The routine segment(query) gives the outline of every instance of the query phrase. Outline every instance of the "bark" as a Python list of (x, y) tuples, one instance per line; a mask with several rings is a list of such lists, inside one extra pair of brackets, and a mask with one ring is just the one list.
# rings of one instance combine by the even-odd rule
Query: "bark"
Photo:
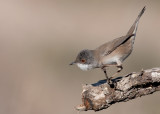
[(112, 84), (110, 85), (105, 81), (107, 80), (101, 80), (96, 83), (87, 85), (83, 85), (82, 98), (82, 104), (77, 106), (76, 109), (76, 110), (80, 111), (84, 111), (91, 110), (97, 111), (108, 108), (109, 107), (113, 104), (120, 102), (124, 102), (143, 96), (148, 95), (160, 90), (160, 68), (151, 68), (153, 69), (143, 70), (140, 72), (134, 72), (122, 77), (117, 77), (119, 78), (112, 79)]

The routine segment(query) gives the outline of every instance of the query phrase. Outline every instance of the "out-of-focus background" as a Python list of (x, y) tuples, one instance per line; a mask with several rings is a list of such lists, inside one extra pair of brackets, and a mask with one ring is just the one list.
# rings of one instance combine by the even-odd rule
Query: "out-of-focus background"
[[(130, 27), (132, 25), (141, 9), (146, 5), (146, 11), (140, 20), (139, 26), (136, 38), (133, 52), (129, 58), (124, 63), (124, 69), (120, 75), (124, 75), (131, 72), (139, 71), (142, 69), (148, 69), (154, 67), (160, 67), (160, 0), (119, 0), (115, 1), (111, 0), (77, 0), (26, 0), (0, 0), (0, 114), (74, 114), (78, 113), (74, 110), (74, 106), (81, 104), (81, 98), (82, 84), (89, 84), (105, 78), (103, 72), (99, 69), (83, 72), (75, 66), (69, 66), (69, 63), (73, 61), (81, 49), (93, 49), (106, 42), (126, 34)], [(114, 105), (107, 109), (95, 113), (100, 114), (136, 114), (160, 114), (160, 93), (156, 91), (156, 93), (124, 103), (119, 103)], [(109, 73), (110, 75), (117, 70), (115, 68), (110, 68)], [(93, 111), (82, 112), (82, 113), (91, 114)]]

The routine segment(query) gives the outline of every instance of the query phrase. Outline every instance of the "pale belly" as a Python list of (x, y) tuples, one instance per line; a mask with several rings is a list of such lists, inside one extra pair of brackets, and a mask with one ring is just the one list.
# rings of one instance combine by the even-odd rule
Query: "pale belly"
[(116, 55), (111, 57), (109, 56), (103, 58), (102, 61), (102, 65), (108, 66), (106, 65), (110, 66), (113, 65), (117, 65), (118, 60), (119, 61), (123, 62), (128, 56), (128, 54), (123, 54), (125, 55)]
[(104, 57), (102, 61), (102, 64), (105, 65), (115, 65), (117, 63), (117, 59), (118, 61), (120, 57), (119, 56), (115, 56), (113, 57)]

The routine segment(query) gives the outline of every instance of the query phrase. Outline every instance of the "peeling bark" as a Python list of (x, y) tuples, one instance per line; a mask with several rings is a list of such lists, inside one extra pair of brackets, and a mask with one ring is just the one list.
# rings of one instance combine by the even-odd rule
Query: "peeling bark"
[(97, 111), (108, 108), (109, 107), (113, 104), (120, 102), (124, 102), (143, 96), (148, 95), (160, 90), (160, 68), (154, 68), (146, 70), (139, 72), (134, 72), (122, 77), (117, 77), (119, 78), (112, 79), (112, 85), (108, 85), (106, 82), (106, 80), (101, 80), (96, 83), (88, 85), (83, 85), (82, 98), (82, 104), (77, 106), (76, 109), (76, 110), (80, 111), (84, 111), (91, 110)]

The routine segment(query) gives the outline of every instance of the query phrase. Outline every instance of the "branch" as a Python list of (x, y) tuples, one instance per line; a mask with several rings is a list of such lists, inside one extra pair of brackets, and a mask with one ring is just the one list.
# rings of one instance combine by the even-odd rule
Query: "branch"
[(153, 68), (151, 69), (150, 69), (135, 73), (135, 72), (129, 74), (125, 76), (112, 79), (112, 85), (108, 85), (106, 82), (106, 80), (100, 80), (99, 82), (89, 85), (83, 85), (82, 98), (82, 104), (77, 106), (76, 109), (76, 110), (80, 111), (84, 111), (91, 110), (97, 111), (108, 108), (109, 107), (113, 104), (120, 102), (124, 102), (143, 96), (148, 95), (160, 90), (160, 68)]

